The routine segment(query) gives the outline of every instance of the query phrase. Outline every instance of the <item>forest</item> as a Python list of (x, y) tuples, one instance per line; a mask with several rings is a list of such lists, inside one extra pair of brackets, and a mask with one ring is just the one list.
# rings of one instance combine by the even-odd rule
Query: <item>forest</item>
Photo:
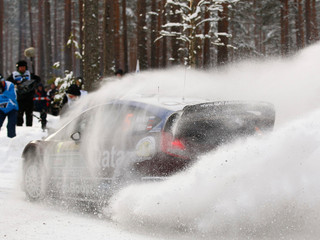
[[(126, 73), (135, 72), (139, 61), (139, 70), (166, 68), (178, 65), (183, 65), (198, 69), (217, 68), (224, 65), (250, 58), (259, 59), (274, 56), (288, 56), (319, 40), (319, 21), (320, 1), (314, 0), (64, 0), (0, 0), (0, 72), (7, 77), (15, 68), (15, 63), (22, 59), (27, 60), (31, 69), (40, 76), (44, 84), (48, 84), (58, 77), (71, 73), (75, 76), (82, 76), (85, 82), (85, 90), (92, 91), (103, 77), (113, 76), (116, 69), (122, 69)], [(31, 54), (27, 49), (32, 49)]]

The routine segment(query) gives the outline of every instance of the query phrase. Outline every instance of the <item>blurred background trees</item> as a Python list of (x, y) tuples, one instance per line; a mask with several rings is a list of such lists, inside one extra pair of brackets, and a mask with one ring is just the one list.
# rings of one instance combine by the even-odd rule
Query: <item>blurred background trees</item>
[[(35, 64), (35, 72), (42, 77), (44, 83), (72, 71), (74, 76), (83, 76), (86, 83), (85, 87), (91, 90), (102, 77), (111, 76), (120, 68), (127, 72), (135, 72), (138, 59), (140, 63), (140, 70), (149, 69), (164, 68), (179, 64), (186, 64), (198, 68), (210, 68), (252, 57), (259, 58), (278, 55), (287, 56), (306, 46), (319, 40), (319, 20), (320, 1), (312, 0), (238, 0), (210, 1), (190, 0), (79, 0), (0, 0), (0, 71), (7, 77), (15, 68), (15, 63), (21, 59), (30, 60), (24, 56), (24, 50), (32, 46), (36, 49)], [(53, 68), (54, 64), (60, 68)]]

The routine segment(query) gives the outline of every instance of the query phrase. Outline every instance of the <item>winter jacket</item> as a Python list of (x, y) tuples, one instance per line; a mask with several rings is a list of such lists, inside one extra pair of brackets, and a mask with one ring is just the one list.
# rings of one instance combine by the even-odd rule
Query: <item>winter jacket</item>
[(34, 111), (41, 112), (43, 110), (47, 111), (50, 101), (49, 97), (47, 97), (47, 95), (46, 91), (42, 90), (42, 91), (37, 90), (39, 91), (36, 91), (33, 99), (34, 101)]
[(8, 78), (7, 80), (11, 82), (17, 86), (17, 96), (18, 100), (25, 99), (33, 100), (33, 97), (35, 93), (35, 89), (38, 84), (41, 80), (39, 76), (32, 74), (28, 70), (23, 74), (17, 71), (12, 72), (12, 73)]
[(6, 114), (9, 112), (13, 110), (19, 110), (15, 91), (14, 86), (11, 82), (7, 81), (0, 81), (1, 87), (0, 102), (0, 111), (4, 112)]

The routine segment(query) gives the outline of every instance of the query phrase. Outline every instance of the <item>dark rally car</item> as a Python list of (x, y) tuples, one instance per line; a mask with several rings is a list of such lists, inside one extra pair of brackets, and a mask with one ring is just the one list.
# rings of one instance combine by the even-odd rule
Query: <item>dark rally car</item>
[(101, 201), (107, 198), (116, 189), (133, 181), (147, 181), (165, 178), (184, 169), (194, 162), (199, 156), (235, 139), (256, 134), (260, 134), (272, 129), (275, 121), (275, 114), (273, 105), (265, 102), (243, 102), (239, 101), (215, 102), (181, 102), (171, 99), (162, 102), (158, 99), (115, 100), (89, 109), (81, 113), (63, 127), (45, 139), (31, 142), (26, 146), (23, 152), (23, 187), (29, 200), (37, 200), (47, 196), (78, 199), (88, 201)]

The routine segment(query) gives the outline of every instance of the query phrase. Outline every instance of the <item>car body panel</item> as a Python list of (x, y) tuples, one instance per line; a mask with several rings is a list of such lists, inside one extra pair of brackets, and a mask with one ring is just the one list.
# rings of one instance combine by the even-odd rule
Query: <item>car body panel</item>
[(182, 101), (172, 99), (161, 102), (154, 99), (122, 100), (114, 100), (86, 110), (44, 140), (30, 142), (23, 151), (24, 167), (34, 154), (43, 161), (49, 192), (56, 196), (86, 199), (102, 199), (110, 194), (112, 190), (132, 180), (161, 179), (183, 170), (195, 161), (198, 156), (232, 140), (236, 137), (255, 134), (257, 127), (263, 131), (272, 129), (275, 117), (273, 106), (267, 103), (228, 102)]

